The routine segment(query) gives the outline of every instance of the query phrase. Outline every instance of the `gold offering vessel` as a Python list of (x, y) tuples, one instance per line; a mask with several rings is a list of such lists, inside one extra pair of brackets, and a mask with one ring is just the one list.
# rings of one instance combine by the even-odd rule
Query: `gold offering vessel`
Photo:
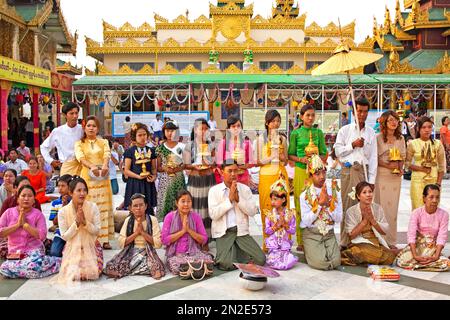
[[(403, 160), (401, 156), (400, 151), (398, 148), (394, 147), (389, 149), (389, 161), (393, 162), (397, 162), (397, 163)], [(395, 174), (399, 174), (400, 172), (399, 168), (395, 168), (397, 169), (393, 169), (392, 173)]]
[[(427, 168), (431, 168), (437, 165), (436, 160), (436, 155), (433, 151), (432, 148), (431, 143), (426, 143), (422, 149), (421, 153), (422, 161), (421, 166)], [(427, 174), (428, 175), (425, 175), (423, 179), (426, 180), (431, 180), (433, 179), (431, 175)]]
[(135, 153), (136, 164), (141, 164), (142, 166), (142, 171), (139, 176), (146, 177), (150, 176), (150, 172), (147, 171), (146, 167), (146, 163), (150, 162), (151, 160), (151, 150), (141, 152), (141, 153), (136, 150)]
[(212, 155), (211, 154), (208, 147), (208, 144), (204, 143), (199, 145), (200, 149), (199, 155), (202, 157), (202, 163), (200, 167), (200, 170), (204, 170), (209, 168), (209, 166), (204, 163), (203, 160), (204, 157), (208, 157)]
[[(245, 155), (244, 150), (238, 147), (236, 143), (235, 149), (234, 149), (232, 154), (232, 158), (238, 165), (242, 165), (245, 164)], [(239, 169), (238, 172), (239, 176), (240, 175), (245, 173), (245, 169)], [(244, 163), (242, 163), (242, 159), (244, 159)]]
[[(178, 157), (173, 153), (171, 153), (168, 157), (167, 164), (166, 164), (168, 168), (173, 169), (177, 168), (180, 164), (180, 161), (178, 161)], [(170, 173), (169, 176), (171, 177), (175, 176), (175, 173)]]
[(319, 150), (317, 146), (314, 144), (312, 136), (312, 131), (310, 131), (310, 140), (308, 145), (305, 149), (305, 153), (306, 157), (310, 157), (313, 155), (317, 155), (319, 154)]

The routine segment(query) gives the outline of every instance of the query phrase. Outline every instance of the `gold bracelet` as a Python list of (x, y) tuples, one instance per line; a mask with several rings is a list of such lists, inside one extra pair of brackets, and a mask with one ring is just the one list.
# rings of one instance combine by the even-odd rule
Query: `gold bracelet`
[(23, 225), (23, 229), (26, 229), (24, 228), (31, 226), (27, 223), (24, 223)]

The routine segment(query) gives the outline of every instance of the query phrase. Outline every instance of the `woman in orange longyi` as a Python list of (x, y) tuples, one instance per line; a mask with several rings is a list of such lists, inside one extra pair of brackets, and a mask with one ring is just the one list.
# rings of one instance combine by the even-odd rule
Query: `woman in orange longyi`
[(30, 157), (28, 161), (28, 165), (29, 169), (22, 171), (21, 175), (26, 176), (29, 180), (31, 185), (36, 192), (36, 200), (41, 204), (48, 202), (53, 199), (45, 195), (46, 187), (46, 176), (43, 171), (38, 169), (38, 163), (36, 157)]

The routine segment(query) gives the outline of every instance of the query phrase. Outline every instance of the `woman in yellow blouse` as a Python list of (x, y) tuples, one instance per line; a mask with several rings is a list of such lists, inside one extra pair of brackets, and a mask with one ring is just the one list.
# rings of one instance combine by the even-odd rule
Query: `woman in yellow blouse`
[(424, 205), (423, 204), (422, 192), (427, 184), (438, 184), (440, 187), (446, 168), (445, 153), (443, 145), (439, 140), (435, 140), (431, 137), (433, 124), (432, 120), (428, 117), (424, 116), (417, 121), (417, 133), (418, 137), (410, 142), (407, 148), (405, 167), (412, 171), (411, 182), (411, 187), (410, 191), (412, 204), (412, 211)]
[(99, 119), (94, 116), (87, 117), (84, 135), (80, 141), (76, 142), (75, 147), (75, 154), (77, 159), (82, 165), (81, 176), (87, 183), (89, 190), (88, 200), (95, 203), (100, 211), (101, 223), (101, 229), (98, 236), (99, 242), (103, 244), (103, 249), (111, 249), (109, 241), (114, 239), (114, 224), (113, 215), (112, 194), (111, 185), (109, 179), (109, 162), (111, 155), (108, 141), (98, 136), (100, 125)]
[[(257, 145), (255, 149), (257, 150), (257, 163), (260, 167), (259, 178), (259, 185), (258, 189), (259, 195), (259, 201), (263, 230), (265, 229), (265, 212), (272, 211), (270, 192), (271, 192), (270, 187), (282, 176), (288, 187), (289, 181), (287, 172), (285, 166), (287, 162), (287, 145), (286, 138), (278, 133), (281, 123), (281, 114), (276, 110), (270, 110), (266, 113), (265, 120), (266, 134), (260, 136), (256, 141)], [(263, 232), (263, 249), (266, 253), (265, 238), (266, 236)], [(286, 208), (290, 208), (289, 199), (288, 196)]]

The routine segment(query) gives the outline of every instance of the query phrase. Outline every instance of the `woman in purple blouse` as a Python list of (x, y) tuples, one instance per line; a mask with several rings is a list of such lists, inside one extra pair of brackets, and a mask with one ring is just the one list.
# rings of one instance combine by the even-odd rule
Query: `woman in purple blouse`
[(166, 259), (169, 270), (174, 274), (179, 274), (179, 268), (182, 263), (202, 260), (206, 263), (213, 262), (212, 256), (208, 253), (201, 251), (201, 246), (207, 243), (208, 237), (200, 215), (192, 210), (192, 196), (187, 190), (181, 190), (176, 197), (176, 202), (177, 210), (167, 214), (164, 220), (161, 237), (163, 243), (166, 247)]
[(5, 211), (0, 218), (0, 238), (8, 238), (8, 260), (0, 266), (0, 274), (8, 278), (24, 278), (33, 279), (46, 277), (58, 272), (60, 267), (61, 259), (54, 257), (46, 256), (43, 242), (46, 238), (47, 232), (45, 217), (41, 212), (33, 207), (36, 193), (30, 185), (25, 185), (20, 188), (17, 195), (18, 205)]
[(439, 207), (440, 197), (440, 187), (434, 183), (426, 186), (423, 192), (423, 196), (424, 206), (414, 210), (411, 215), (407, 234), (408, 238), (408, 246), (404, 248), (397, 258), (397, 265), (402, 268), (415, 270), (428, 271), (448, 271), (450, 264), (449, 258), (441, 256), (442, 251), (447, 241), (448, 235), (449, 213)]

